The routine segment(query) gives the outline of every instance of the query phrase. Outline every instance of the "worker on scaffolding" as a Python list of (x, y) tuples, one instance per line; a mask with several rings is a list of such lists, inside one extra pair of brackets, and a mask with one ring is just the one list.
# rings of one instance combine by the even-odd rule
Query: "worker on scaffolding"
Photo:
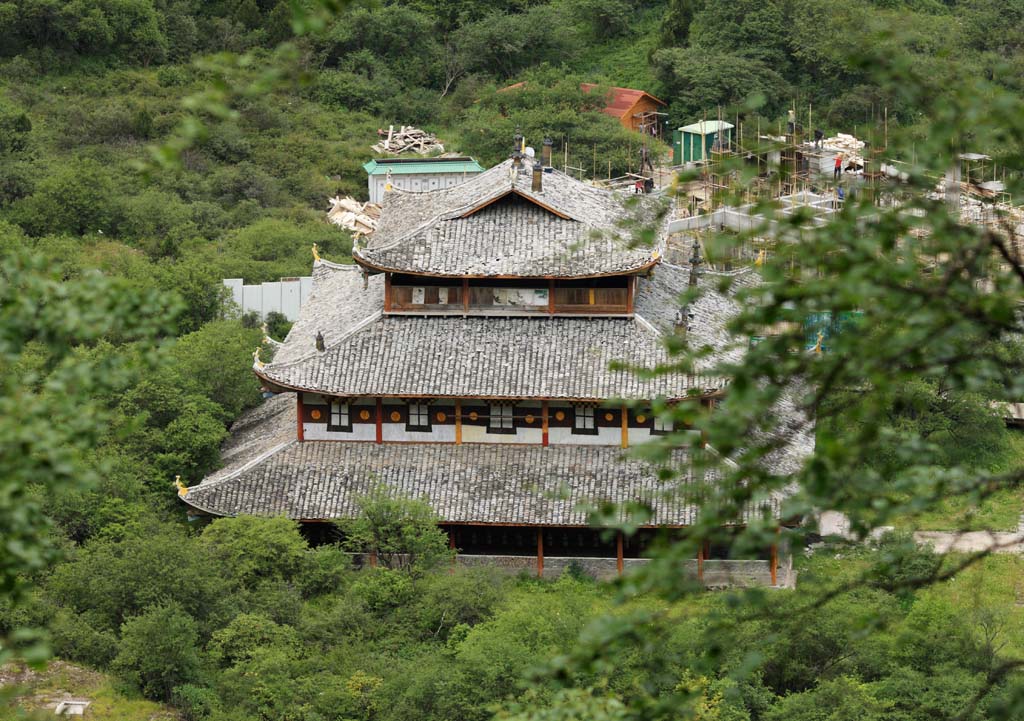
[(838, 153), (835, 158), (834, 173), (834, 181), (839, 179), (843, 169), (843, 162), (844, 158), (842, 153)]
[(643, 173), (645, 168), (649, 168), (653, 174), (654, 170), (650, 156), (650, 150), (644, 145), (640, 150), (640, 154), (641, 158), (640, 163), (640, 172)]

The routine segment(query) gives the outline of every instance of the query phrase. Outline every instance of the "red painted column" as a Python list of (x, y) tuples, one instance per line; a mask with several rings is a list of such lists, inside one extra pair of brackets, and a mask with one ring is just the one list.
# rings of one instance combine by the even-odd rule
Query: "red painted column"
[(549, 408), (548, 401), (542, 401), (542, 446), (549, 446)]
[(376, 443), (380, 445), (383, 441), (383, 408), (382, 399), (378, 397), (376, 400)]
[(617, 570), (620, 577), (623, 573), (624, 569), (624, 542), (622, 530), (621, 530), (617, 532)]
[(544, 561), (543, 538), (543, 529), (538, 527), (537, 534), (537, 578), (543, 578)]
[(304, 407), (303, 403), (302, 392), (300, 391), (296, 393), (297, 403), (297, 439), (300, 443), (304, 441), (304, 427), (303, 423), (304, 417)]

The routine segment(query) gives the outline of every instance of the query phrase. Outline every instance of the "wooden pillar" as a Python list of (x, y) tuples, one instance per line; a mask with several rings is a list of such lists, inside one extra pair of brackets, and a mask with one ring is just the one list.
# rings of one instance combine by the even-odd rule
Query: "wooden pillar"
[(546, 401), (542, 401), (542, 446), (549, 446), (549, 402), (545, 400)]
[(376, 550), (371, 550), (369, 556), (369, 565), (372, 569), (377, 567), (377, 555)]
[(548, 311), (549, 315), (553, 315), (555, 311), (555, 283), (554, 279), (550, 279), (548, 283), (549, 298), (548, 303)]
[(543, 528), (537, 528), (537, 578), (543, 578), (544, 562), (543, 539)]
[(776, 587), (777, 583), (778, 555), (778, 544), (771, 544), (770, 571), (771, 585)]
[(621, 447), (625, 449), (629, 447), (629, 428), (628, 421), (629, 417), (627, 405), (621, 405)]
[(304, 441), (304, 416), (303, 395), (301, 390), (296, 393), (297, 405), (297, 439), (300, 443)]
[(383, 405), (382, 400), (379, 396), (376, 400), (376, 437), (375, 442), (380, 445), (383, 441)]
[(626, 311), (629, 315), (633, 313), (633, 297), (635, 285), (635, 276), (630, 275), (627, 280), (627, 304)]
[(589, 287), (588, 297), (589, 305), (595, 305), (596, 301), (595, 294), (595, 290), (592, 286), (590, 289)]
[(617, 570), (620, 577), (623, 573), (624, 569), (624, 542), (623, 533), (621, 530), (617, 532)]
[(384, 303), (384, 312), (391, 312), (391, 273), (385, 273)]
[(468, 278), (464, 278), (462, 284), (463, 303), (464, 313), (468, 313), (469, 309), (469, 302), (470, 298), (469, 287), (469, 282)]
[(462, 421), (461, 400), (457, 399), (455, 402), (455, 441), (456, 445), (462, 445)]
[(698, 549), (697, 563), (697, 577), (699, 582), (703, 582), (705, 553), (705, 545), (702, 541)]

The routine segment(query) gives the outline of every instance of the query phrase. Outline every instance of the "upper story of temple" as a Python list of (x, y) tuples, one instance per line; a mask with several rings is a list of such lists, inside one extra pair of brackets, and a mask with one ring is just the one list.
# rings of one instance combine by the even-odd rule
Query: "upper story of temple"
[(609, 317), (632, 315), (637, 277), (650, 271), (661, 258), (666, 237), (669, 201), (660, 196), (628, 196), (588, 185), (550, 167), (516, 156), (454, 187), (429, 192), (391, 191), (386, 194), (380, 225), (366, 245), (354, 249), (353, 258), (367, 273), (384, 274), (384, 313), (475, 316), (492, 315), (602, 316)]

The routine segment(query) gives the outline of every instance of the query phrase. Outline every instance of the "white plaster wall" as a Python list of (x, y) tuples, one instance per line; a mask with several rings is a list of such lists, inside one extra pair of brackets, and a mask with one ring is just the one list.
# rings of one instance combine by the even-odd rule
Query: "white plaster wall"
[[(456, 173), (403, 174), (392, 174), (392, 185), (396, 188), (417, 192), (423, 192), (445, 188), (460, 184), (477, 173)], [(368, 187), (371, 202), (381, 203), (385, 193), (386, 175), (369, 176)]]
[(326, 423), (303, 423), (303, 435), (305, 440), (357, 441), (376, 441), (376, 431), (375, 424), (369, 423), (354, 423), (351, 432), (329, 431)]
[(488, 433), (486, 426), (462, 425), (462, 443), (487, 443), (510, 444), (535, 444), (540, 445), (543, 441), (543, 433), (542, 428), (517, 428), (517, 434), (496, 434)]
[(598, 428), (598, 435), (573, 434), (571, 428), (551, 427), (549, 431), (549, 444), (587, 445), (616, 446), (621, 446), (621, 427), (610, 427)]
[(630, 446), (642, 444), (658, 436), (651, 433), (649, 428), (629, 428), (628, 433), (628, 441)]
[(384, 442), (442, 442), (455, 443), (455, 425), (434, 425), (430, 432), (412, 431), (407, 431), (405, 423), (384, 423), (382, 429), (382, 438)]

